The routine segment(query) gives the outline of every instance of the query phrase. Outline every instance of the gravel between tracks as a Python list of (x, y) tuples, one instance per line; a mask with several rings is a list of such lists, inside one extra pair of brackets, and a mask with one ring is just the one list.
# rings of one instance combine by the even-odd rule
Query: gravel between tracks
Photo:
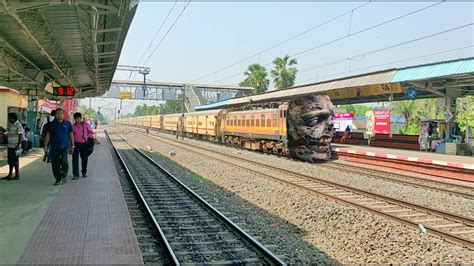
[[(323, 262), (319, 258), (329, 259), (314, 249), (306, 248), (306, 243), (296, 243), (294, 248), (288, 247), (294, 236), (298, 236), (306, 242), (323, 251), (340, 262), (349, 263), (474, 263), (474, 252), (431, 236), (424, 235), (381, 217), (337, 204), (301, 190), (292, 188), (248, 173), (226, 164), (208, 160), (173, 146), (177, 154), (171, 158), (225, 190), (225, 192), (212, 190), (206, 197), (213, 204), (219, 203), (216, 207), (224, 209), (242, 219), (243, 228), (251, 233), (264, 231), (263, 244), (275, 243), (279, 247), (271, 250), (279, 254), (283, 254), (294, 259), (288, 262)], [(355, 179), (352, 174), (329, 172), (315, 166), (281, 158), (244, 151), (239, 151), (241, 156), (248, 158), (267, 162), (308, 173), (318, 171), (318, 175), (327, 175), (327, 179)], [(141, 147), (148, 145), (156, 151), (167, 156), (171, 146), (135, 133), (127, 133), (126, 137)], [(236, 153), (235, 149), (230, 149), (209, 143), (192, 141), (201, 145), (224, 151)], [(398, 185), (394, 190), (407, 189), (407, 187)], [(243, 204), (239, 203), (238, 196), (248, 202)], [(460, 205), (458, 197), (454, 197), (458, 202), (450, 208)], [(420, 189), (413, 193), (420, 198)], [(444, 201), (449, 196), (443, 195)], [(389, 183), (384, 182), (386, 189)], [(368, 189), (367, 184), (362, 188)], [(370, 179), (371, 183), (376, 180)], [(279, 220), (276, 216), (284, 220)]]
[[(298, 172), (318, 177), (327, 180), (353, 187), (388, 196), (418, 204), (423, 206), (432, 207), (469, 217), (474, 217), (474, 200), (456, 196), (449, 194), (401, 184), (378, 179), (371, 178), (357, 173), (349, 173), (337, 170), (320, 167), (316, 164), (311, 164), (272, 155), (262, 154), (245, 150), (239, 150), (208, 142), (185, 139), (184, 142), (188, 141), (195, 144), (244, 158), (254, 160)], [(161, 136), (170, 137), (166, 133)]]

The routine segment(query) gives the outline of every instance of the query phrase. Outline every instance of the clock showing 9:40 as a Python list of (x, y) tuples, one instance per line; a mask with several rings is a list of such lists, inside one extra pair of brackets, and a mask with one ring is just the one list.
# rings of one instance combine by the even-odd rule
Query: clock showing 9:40
[(75, 94), (75, 88), (70, 86), (61, 86), (57, 87), (53, 87), (53, 95), (56, 96), (74, 96)]

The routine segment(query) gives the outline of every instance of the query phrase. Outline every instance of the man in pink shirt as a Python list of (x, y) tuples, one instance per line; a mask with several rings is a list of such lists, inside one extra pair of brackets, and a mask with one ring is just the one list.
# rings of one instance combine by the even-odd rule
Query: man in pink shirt
[(75, 148), (73, 154), (73, 180), (79, 179), (79, 155), (82, 163), (82, 167), (81, 171), (83, 178), (87, 178), (87, 164), (89, 155), (90, 155), (88, 150), (87, 143), (88, 138), (93, 138), (93, 131), (89, 123), (85, 123), (83, 122), (81, 113), (77, 112), (73, 115), (75, 123), (73, 124), (73, 128), (74, 144)]

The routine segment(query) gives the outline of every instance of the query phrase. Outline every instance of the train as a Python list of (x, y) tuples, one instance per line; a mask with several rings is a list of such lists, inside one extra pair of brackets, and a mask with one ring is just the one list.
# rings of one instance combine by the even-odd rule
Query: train
[(235, 147), (292, 157), (297, 159), (314, 163), (328, 161), (331, 157), (332, 119), (334, 108), (328, 96), (320, 95), (307, 95), (290, 101), (273, 104), (262, 107), (254, 107), (243, 110), (235, 110), (231, 108), (183, 113), (122, 118), (116, 121), (117, 124), (147, 128), (180, 136), (216, 142)]

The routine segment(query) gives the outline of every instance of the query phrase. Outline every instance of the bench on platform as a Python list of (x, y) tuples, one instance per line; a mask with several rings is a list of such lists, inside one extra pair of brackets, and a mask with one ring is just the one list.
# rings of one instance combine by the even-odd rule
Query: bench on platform
[[(366, 145), (368, 140), (364, 139), (364, 133), (360, 132), (351, 132), (350, 135), (350, 137), (346, 138), (345, 144), (361, 145)], [(334, 143), (341, 143), (341, 139), (344, 134), (344, 132), (336, 132), (336, 134), (337, 135), (333, 136), (332, 141)]]
[(405, 149), (415, 150), (419, 150), (420, 147), (418, 141), (418, 135), (404, 135), (394, 134), (391, 136), (388, 134), (377, 134), (371, 139), (370, 146)]

